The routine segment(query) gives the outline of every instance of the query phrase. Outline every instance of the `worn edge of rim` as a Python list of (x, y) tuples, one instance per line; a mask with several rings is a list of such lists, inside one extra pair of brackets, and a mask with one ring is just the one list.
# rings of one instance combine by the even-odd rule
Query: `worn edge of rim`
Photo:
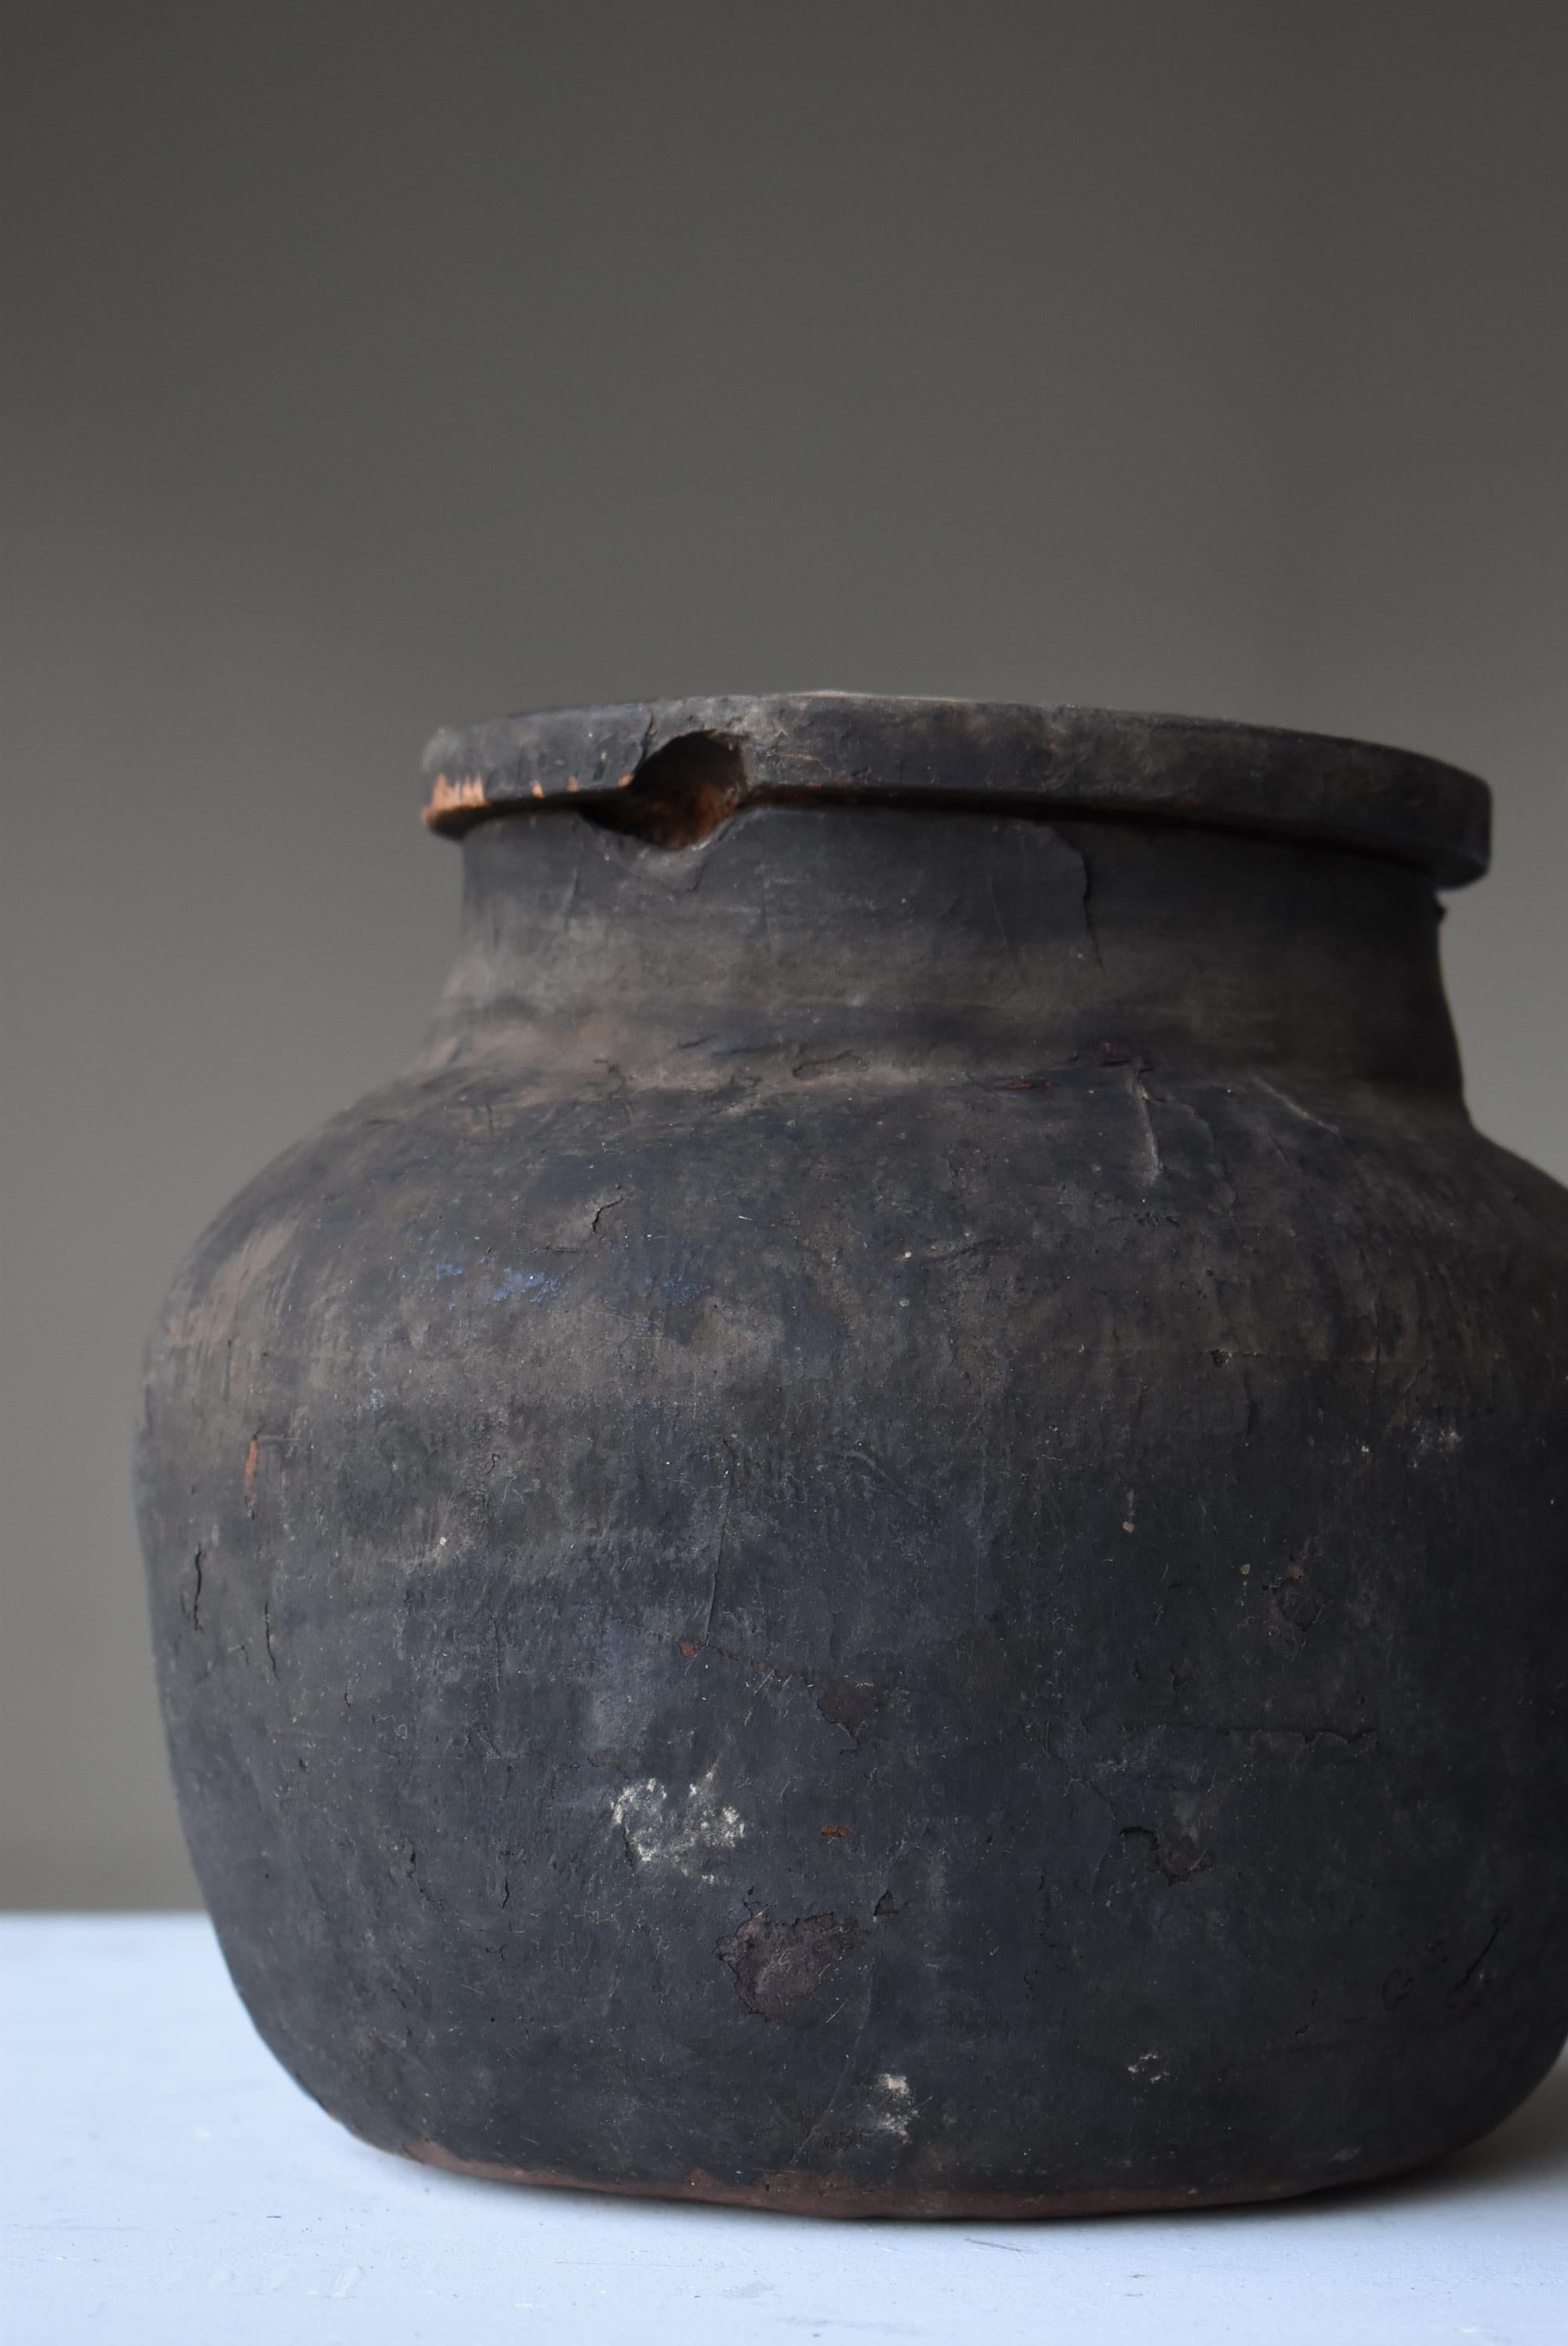
[(1422, 753), (1348, 737), (1217, 719), (1084, 708), (824, 692), (759, 697), (741, 696), (541, 709), (437, 731), (425, 751), (427, 828), (456, 837), (484, 817), (576, 800), (603, 801), (631, 784), (642, 761), (686, 733), (713, 733), (736, 742), (746, 760), (751, 784), (742, 802), (959, 802), (1000, 812), (1149, 818), (1349, 846), (1417, 864), (1443, 887), (1464, 885), (1489, 865), (1491, 791), (1477, 776)]

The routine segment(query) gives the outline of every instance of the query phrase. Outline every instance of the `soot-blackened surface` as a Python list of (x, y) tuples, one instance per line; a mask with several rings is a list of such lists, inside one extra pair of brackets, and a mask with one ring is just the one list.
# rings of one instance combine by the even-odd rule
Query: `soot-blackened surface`
[(425, 1063), (271, 1167), (218, 1221), (178, 1280), (150, 1360), (142, 1499), (165, 1706), (187, 1830), (231, 1968), (269, 2043), (326, 2106), (374, 2141), (500, 2172), (780, 2204), (925, 2213), (1246, 2198), (1373, 2175), (1432, 2155), (1498, 2119), (1545, 2069), (1568, 2025), (1566, 1810), (1568, 1221), (1561, 1191), (1474, 1135), (1459, 1102), (1422, 875), (1372, 855), (1128, 825), (771, 807), (674, 852), (552, 810), (472, 831), (468, 944)]

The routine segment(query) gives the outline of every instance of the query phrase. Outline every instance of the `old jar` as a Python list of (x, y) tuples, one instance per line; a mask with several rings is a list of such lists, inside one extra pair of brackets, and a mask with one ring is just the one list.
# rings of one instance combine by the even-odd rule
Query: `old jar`
[(1262, 2198), (1408, 2168), (1490, 2127), (1541, 2078), (1567, 2028), (1568, 1201), (1470, 1126), (1439, 974), (1435, 892), (1484, 868), (1486, 792), (1433, 761), (1330, 739), (1180, 719), (813, 694), (530, 716), (437, 737), (428, 820), (463, 842), (464, 938), (427, 1048), (408, 1074), (279, 1159), (217, 1220), (178, 1279), (149, 1360), (140, 1482), (163, 1700), (187, 1833), (230, 1970), (267, 2043), (324, 2107), (372, 2142), (483, 2175), (847, 2214), (1022, 2216)]

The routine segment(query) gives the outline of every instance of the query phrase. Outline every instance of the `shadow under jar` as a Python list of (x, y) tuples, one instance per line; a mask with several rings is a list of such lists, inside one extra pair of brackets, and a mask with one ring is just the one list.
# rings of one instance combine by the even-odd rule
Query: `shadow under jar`
[(140, 1480), (162, 1696), (187, 1834), (230, 1970), (267, 2043), (324, 2107), (373, 2143), (487, 2176), (836, 2214), (1018, 2217), (1267, 2198), (1402, 2170), (1490, 2128), (1542, 2077), (1568, 2029), (1568, 1197), (1471, 1127), (1438, 970), (1435, 890), (1484, 868), (1486, 792), (1437, 763), (1339, 740), (1196, 721), (827, 695), (549, 713), (437, 737), (428, 821), (463, 838), (464, 942), (423, 1058), (260, 1176), (198, 1244), (150, 1349)]

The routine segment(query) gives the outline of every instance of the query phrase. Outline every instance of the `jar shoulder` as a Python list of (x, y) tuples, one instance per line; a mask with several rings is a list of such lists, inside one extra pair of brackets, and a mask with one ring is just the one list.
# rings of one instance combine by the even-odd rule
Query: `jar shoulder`
[(881, 1080), (838, 1061), (684, 1086), (639, 1085), (612, 1067), (571, 1085), (505, 1068), (414, 1076), (372, 1095), (273, 1162), (215, 1219), (176, 1279), (150, 1361), (290, 1326), (346, 1345), (396, 1325), (424, 1336), (461, 1300), (465, 1313), (532, 1305), (535, 1328), (496, 1330), (494, 1341), (530, 1341), (549, 1320), (609, 1296), (673, 1328), (694, 1296), (760, 1299), (780, 1317), (826, 1290), (850, 1312), (917, 1308), (912, 1285), (950, 1324), (984, 1310), (1044, 1314), (1084, 1343), (1191, 1340), (1207, 1325), (1332, 1353), (1361, 1318), (1397, 1322), (1402, 1341), (1493, 1342), (1515, 1324), (1551, 1342), (1568, 1326), (1568, 1190), (1488, 1140), (1448, 1104), (1379, 1086), (1319, 1088), (1275, 1076), (1168, 1073), (1113, 1054), (1102, 1062), (970, 1080)]

